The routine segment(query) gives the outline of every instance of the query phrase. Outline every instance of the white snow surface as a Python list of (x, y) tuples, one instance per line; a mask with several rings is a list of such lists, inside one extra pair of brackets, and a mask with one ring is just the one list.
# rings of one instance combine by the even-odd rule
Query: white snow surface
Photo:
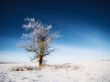
[[(110, 61), (91, 61), (87, 62), (79, 62), (70, 64), (70, 63), (65, 64), (49, 65), (44, 66), (41, 70), (39, 70), (35, 63), (22, 63), (14, 64), (16, 63), (10, 64), (0, 64), (0, 82), (110, 82)], [(30, 70), (16, 71), (12, 69), (19, 67), (23, 68), (23, 66), (30, 67), (35, 67), (36, 69)]]

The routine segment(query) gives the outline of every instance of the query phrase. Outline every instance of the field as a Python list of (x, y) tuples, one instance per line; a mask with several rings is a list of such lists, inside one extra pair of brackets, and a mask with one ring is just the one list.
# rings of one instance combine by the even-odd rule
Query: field
[(70, 64), (71, 63), (61, 64), (51, 65), (47, 65), (43, 66), (43, 67), (40, 71), (38, 68), (35, 63), (12, 63), (4, 64), (0, 64), (0, 82), (110, 82), (110, 61), (91, 61), (87, 62), (78, 62)]

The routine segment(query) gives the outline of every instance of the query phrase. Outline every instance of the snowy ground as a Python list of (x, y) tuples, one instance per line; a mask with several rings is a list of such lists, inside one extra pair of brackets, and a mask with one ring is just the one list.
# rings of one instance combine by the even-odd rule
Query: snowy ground
[[(11, 64), (0, 64), (0, 82), (110, 82), (110, 61), (97, 61), (99, 62), (94, 61), (92, 62), (82, 62), (70, 64), (64, 64), (60, 65), (62, 64), (56, 65), (47, 65), (41, 70), (39, 70), (35, 68), (36, 64), (33, 63), (29, 64), (25, 63)], [(17, 71), (19, 70), (15, 71), (15, 69), (19, 68), (23, 68), (24, 67), (29, 67), (34, 69), (28, 70), (23, 69), (25, 70), (23, 70)]]

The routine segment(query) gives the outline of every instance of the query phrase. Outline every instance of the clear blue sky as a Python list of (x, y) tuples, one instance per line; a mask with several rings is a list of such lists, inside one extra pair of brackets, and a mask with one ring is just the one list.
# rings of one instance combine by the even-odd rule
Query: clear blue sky
[(24, 23), (24, 18), (29, 17), (34, 17), (44, 23), (48, 24), (52, 24), (53, 28), (52, 27), (53, 31), (60, 31), (60, 32), (62, 36), (61, 38), (55, 40), (52, 44), (56, 49), (55, 54), (54, 52), (52, 56), (48, 56), (47, 59), (49, 61), (56, 60), (56, 58), (58, 62), (62, 61), (66, 61), (71, 62), (75, 60), (93, 60), (110, 59), (110, 4), (109, 0), (59, 0), (13, 0), (15, 1), (11, 0), (10, 1), (6, 0), (1, 0), (0, 3), (0, 61), (29, 61), (29, 54), (31, 53), (27, 53), (22, 49), (16, 46), (21, 40), (21, 34), (25, 32), (22, 28), (22, 24)]

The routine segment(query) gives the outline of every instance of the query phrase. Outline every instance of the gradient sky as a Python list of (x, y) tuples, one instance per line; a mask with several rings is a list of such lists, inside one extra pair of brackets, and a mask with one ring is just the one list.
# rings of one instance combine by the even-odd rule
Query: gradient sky
[(29, 54), (31, 54), (24, 51), (24, 50), (18, 47), (17, 46), (21, 40), (21, 34), (25, 32), (23, 28), (22, 29), (22, 25), (24, 22), (24, 18), (29, 17), (34, 17), (42, 22), (46, 24), (50, 24), (53, 26), (52, 30), (55, 31), (60, 31), (60, 32), (62, 36), (61, 38), (55, 40), (52, 44), (52, 45), (56, 50), (52, 55), (47, 57), (48, 62), (72, 62), (76, 60), (106, 60), (110, 59), (110, 4), (109, 0), (43, 0), (9, 0), (0, 0), (0, 61), (29, 61)]

